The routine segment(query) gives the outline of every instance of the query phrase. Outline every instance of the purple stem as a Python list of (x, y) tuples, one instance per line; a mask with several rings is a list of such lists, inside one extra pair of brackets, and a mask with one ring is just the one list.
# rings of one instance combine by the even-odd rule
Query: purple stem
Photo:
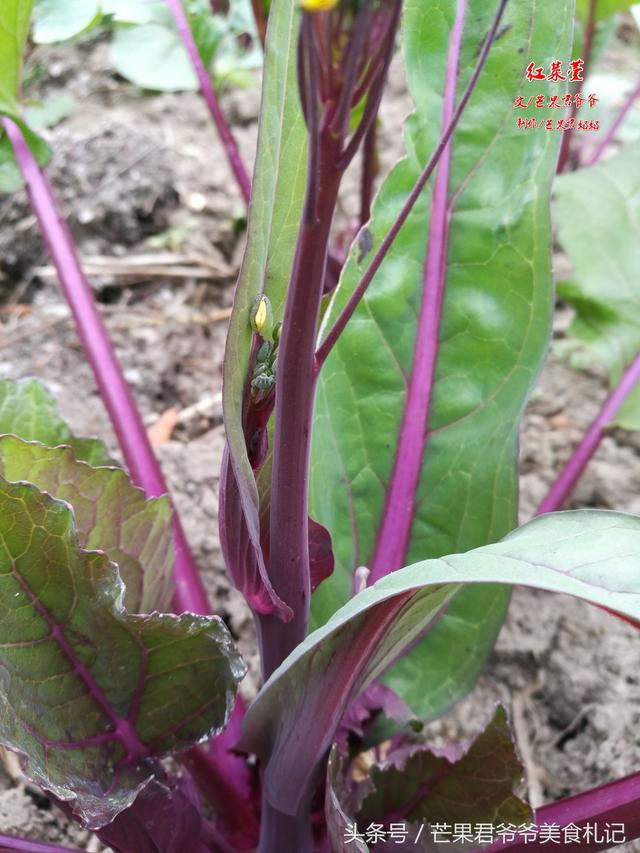
[[(276, 616), (259, 616), (258, 620), (264, 680), (306, 636), (310, 596), (310, 584), (308, 522), (308, 471), (313, 405), (315, 391), (314, 370), (315, 337), (323, 291), (330, 233), (341, 175), (333, 166), (335, 153), (325, 149), (321, 154), (319, 173), (309, 179), (318, 181), (317, 219), (309, 220), (312, 215), (308, 205), (301, 226), (286, 303), (278, 356), (278, 380), (276, 394), (270, 514), (270, 545), (269, 576), (276, 593), (293, 611), (294, 617), (286, 624)], [(308, 200), (314, 195), (308, 191)]]
[(188, 53), (197, 76), (202, 94), (215, 124), (221, 141), (225, 150), (228, 160), (244, 199), (248, 206), (251, 196), (251, 181), (243, 162), (236, 142), (219, 105), (210, 77), (203, 63), (186, 14), (180, 0), (166, 0), (175, 20), (180, 35)]
[(383, 240), (362, 278), (355, 288), (351, 296), (317, 351), (316, 356), (316, 368), (318, 372), (355, 311), (361, 299), (381, 266), (398, 234), (405, 223), (439, 161), (460, 120), (463, 112), (476, 86), (487, 59), (501, 21), (508, 0), (500, 0), (499, 6), (494, 21), (481, 49), (477, 65), (451, 120), (444, 131), (429, 161), (410, 194), (396, 221)]
[[(596, 29), (597, 0), (589, 0), (588, 14), (586, 23), (583, 48), (584, 70), (584, 78), (586, 82), (591, 69), (591, 60)], [(569, 128), (563, 135), (559, 155), (557, 173), (561, 173), (571, 166), (573, 169), (577, 165), (571, 151), (571, 146), (574, 129)], [(578, 108), (574, 100), (569, 111), (569, 119), (575, 119)], [(577, 82), (570, 89), (574, 95), (580, 90)]]
[(7, 835), (2, 834), (0, 837), (0, 853), (5, 853), (5, 851), (24, 851), (24, 853), (83, 853), (77, 848), (71, 848), (46, 842), (41, 842), (29, 839), (22, 839)]
[(587, 160), (584, 165), (588, 167), (595, 165), (599, 160), (606, 149), (611, 143), (635, 102), (640, 96), (640, 79), (637, 84), (628, 97), (621, 108), (616, 118), (603, 137), (601, 141)]
[(638, 354), (626, 370), (620, 382), (605, 403), (567, 464), (534, 514), (539, 515), (560, 510), (601, 442), (608, 428), (628, 396), (640, 378), (640, 354)]
[[(446, 279), (446, 265), (449, 239), (450, 215), (448, 208), (448, 189), (452, 150), (451, 138), (443, 150), (434, 183), (427, 255), (424, 270), (424, 284), (418, 322), (413, 362), (393, 469), (386, 497), (385, 506), (372, 559), (369, 583), (373, 583), (404, 564), (410, 538), (414, 514), (416, 496), (428, 434), (427, 430), (438, 352), (439, 334)], [(468, 0), (458, 0), (456, 16), (450, 39), (443, 98), (442, 126), (447, 126), (453, 119), (460, 55)]]
[[(133, 481), (144, 490), (148, 497), (156, 497), (169, 492), (130, 390), (127, 384), (89, 284), (82, 271), (76, 248), (67, 224), (59, 212), (51, 186), (24, 139), (20, 129), (10, 118), (3, 118), (3, 123), (25, 181), (32, 208), (38, 220), (41, 232), (57, 272), (63, 292), (71, 308), (78, 332)], [(195, 562), (189, 550), (175, 507), (173, 512), (176, 553), (174, 576), (176, 587), (174, 602), (178, 610), (207, 614), (211, 611)]]
[[(540, 808), (536, 813), (536, 825), (548, 824), (563, 827), (574, 825), (583, 830), (588, 826), (597, 826), (600, 836), (604, 836), (607, 825), (624, 824), (627, 843), (640, 837), (640, 772), (625, 778)], [(579, 841), (572, 842), (526, 841), (522, 839), (495, 843), (489, 847), (483, 848), (483, 853), (491, 853), (508, 849), (517, 853), (539, 850), (569, 850), (587, 853), (610, 849), (618, 844), (609, 840), (590, 838), (583, 831)]]

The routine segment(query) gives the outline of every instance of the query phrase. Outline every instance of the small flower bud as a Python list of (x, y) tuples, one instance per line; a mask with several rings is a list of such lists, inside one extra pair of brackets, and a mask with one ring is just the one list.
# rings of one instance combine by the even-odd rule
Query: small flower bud
[(270, 300), (265, 296), (258, 296), (252, 306), (251, 315), (251, 325), (254, 331), (264, 339), (271, 339), (273, 328), (273, 314)]
[[(265, 340), (260, 347), (258, 351), (256, 356), (256, 360), (258, 364), (262, 364), (266, 363), (272, 354), (274, 347), (273, 342)], [(273, 333), (275, 339), (275, 327)]]
[(300, 0), (300, 4), (303, 10), (311, 12), (330, 11), (338, 5), (338, 0)]
[(267, 391), (274, 387), (275, 383), (275, 376), (268, 374), (262, 374), (253, 377), (251, 384), (252, 388), (256, 391)]

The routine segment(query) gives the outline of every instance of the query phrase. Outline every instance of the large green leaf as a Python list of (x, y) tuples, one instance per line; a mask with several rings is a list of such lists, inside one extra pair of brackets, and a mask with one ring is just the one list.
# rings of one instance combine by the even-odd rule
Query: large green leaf
[[(558, 284), (558, 293), (575, 308), (576, 316), (560, 351), (570, 352), (574, 365), (581, 367), (605, 365), (613, 384), (619, 380), (625, 368), (640, 351), (640, 144), (634, 143), (613, 157), (590, 168), (559, 176), (554, 187), (554, 217), (560, 243), (571, 261), (573, 272), (571, 281)], [(640, 428), (640, 393), (636, 390), (631, 395), (615, 421), (628, 428)]]
[(173, 544), (171, 508), (168, 497), (146, 500), (143, 491), (133, 485), (122, 468), (95, 468), (77, 459), (71, 447), (49, 448), (34, 442), (27, 442), (10, 435), (0, 437), (0, 476), (11, 482), (28, 481), (58, 499), (66, 501), (73, 508), (80, 547), (89, 550), (102, 550), (117, 565), (126, 589), (124, 604), (129, 612), (146, 613), (168, 609), (172, 593), (171, 573), (175, 555)]
[(299, 15), (298, 0), (279, 0), (270, 14), (265, 57), (260, 127), (249, 217), (247, 245), (237, 286), (227, 339), (224, 369), (223, 399), (226, 433), (232, 465), (250, 535), (257, 550), (259, 537), (258, 521), (259, 503), (258, 491), (247, 453), (242, 426), (242, 403), (252, 338), (250, 319), (251, 308), (257, 296), (263, 291), (271, 301), (275, 320), (281, 320), (299, 225), (306, 178), (306, 132), (297, 90), (296, 49)]
[(23, 754), (27, 776), (62, 800), (67, 800), (85, 824), (95, 829), (111, 821), (155, 775), (155, 758), (186, 748), (225, 726), (239, 681), (246, 670), (223, 623), (216, 617), (128, 614), (122, 606), (123, 590), (117, 571), (104, 554), (79, 549), (71, 508), (28, 484), (12, 484), (0, 480), (0, 742)]
[[(460, 584), (490, 583), (519, 584), (575, 596), (640, 621), (640, 518), (606, 511), (575, 511), (542, 516), (510, 534), (503, 541), (465, 553), (425, 561), (390, 574), (349, 601), (326, 624), (307, 637), (270, 678), (245, 716), (242, 747), (259, 755), (265, 766), (265, 792), (275, 809), (294, 815), (311, 791), (317, 769), (329, 749), (341, 717), (351, 701), (418, 638), (455, 596)], [(431, 667), (435, 658), (424, 656), (425, 671)]]
[(34, 379), (24, 379), (19, 381), (7, 380), (0, 381), (0, 434), (14, 434), (27, 441), (37, 441), (48, 446), (68, 445), (73, 448), (76, 458), (94, 466), (116, 464), (109, 456), (103, 442), (92, 438), (76, 438), (71, 432), (66, 422), (60, 417), (55, 400), (43, 384)]
[[(449, 184), (450, 230), (439, 351), (407, 561), (423, 556), (433, 557), (495, 541), (515, 526), (517, 501), (517, 435), (522, 408), (543, 359), (550, 328), (552, 297), (550, 258), (549, 192), (559, 145), (558, 133), (518, 130), (514, 98), (530, 91), (523, 76), (529, 57), (568, 59), (573, 3), (545, 0), (535, 4), (511, 3), (476, 90), (454, 136)], [(313, 603), (315, 625), (322, 624), (351, 594), (353, 569), (370, 565), (391, 479), (416, 342), (432, 204), (431, 189), (427, 188), (399, 235), (381, 269), (321, 373), (314, 427), (310, 513), (332, 532), (337, 564), (334, 576), (317, 590)], [(502, 622), (509, 592), (485, 588), (464, 591), (452, 602), (427, 644), (414, 649), (386, 679), (421, 717), (434, 717), (466, 692), (476, 678)], [(403, 10), (407, 74), (416, 109), (405, 130), (407, 156), (392, 172), (378, 193), (369, 227), (376, 248), (397, 216), (438, 139), (449, 47), (457, 3), (451, 1), (437, 4), (408, 0)], [(467, 11), (457, 87), (458, 98), (467, 84), (496, 6), (472, 0)], [(325, 321), (328, 329), (348, 298), (366, 266), (353, 251)], [(558, 91), (541, 82), (540, 92)]]

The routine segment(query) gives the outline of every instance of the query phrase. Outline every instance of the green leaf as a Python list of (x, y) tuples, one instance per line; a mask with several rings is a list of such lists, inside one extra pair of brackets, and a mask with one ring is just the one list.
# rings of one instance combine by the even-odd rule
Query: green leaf
[(228, 332), (224, 368), (223, 397), (226, 433), (232, 465), (242, 499), (243, 510), (255, 545), (259, 542), (258, 514), (259, 498), (253, 472), (248, 459), (242, 427), (242, 402), (252, 337), (250, 321), (251, 306), (262, 290), (270, 298), (275, 320), (282, 320), (287, 285), (293, 261), (306, 179), (306, 132), (297, 90), (296, 51), (299, 11), (297, 0), (280, 0), (270, 16), (265, 58), (260, 126), (255, 171), (253, 179), (247, 245), (236, 290), (234, 305)]
[(22, 55), (28, 34), (33, 0), (4, 0), (0, 5), (0, 114), (6, 114), (16, 118), (19, 112), (18, 99), (22, 62)]
[(510, 824), (517, 826), (533, 823), (533, 814), (530, 807), (513, 793), (523, 778), (523, 769), (516, 751), (504, 707), (498, 707), (488, 725), (461, 756), (449, 757), (449, 750), (412, 749), (410, 756), (405, 753), (394, 759), (393, 753), (381, 766), (373, 765), (369, 778), (372, 791), (365, 797), (357, 814), (357, 823), (366, 825), (390, 814), (413, 823), (478, 824)]
[[(19, 100), (22, 69), (22, 57), (29, 29), (33, 0), (3, 0), (0, 4), (0, 117), (7, 116), (19, 124), (27, 142), (41, 165), (46, 163), (51, 154), (47, 144), (26, 126), (20, 114)], [(0, 121), (0, 192), (13, 192), (21, 186), (22, 182), (12, 149), (7, 139)]]
[[(516, 525), (518, 428), (522, 409), (543, 359), (550, 330), (552, 299), (550, 253), (549, 194), (561, 134), (518, 130), (514, 98), (529, 91), (524, 72), (529, 57), (568, 59), (573, 4), (545, 0), (536, 4), (511, 3), (478, 85), (454, 136), (449, 189), (451, 220), (439, 351), (407, 561), (476, 547), (500, 538)], [(332, 532), (337, 565), (333, 577), (320, 586), (312, 601), (314, 625), (321, 625), (351, 594), (353, 570), (360, 565), (370, 566), (391, 477), (416, 340), (432, 204), (429, 186), (407, 221), (368, 292), (321, 372), (314, 426), (310, 513)], [(509, 591), (484, 588), (463, 591), (451, 604), (427, 642), (412, 651), (385, 679), (422, 718), (433, 718), (464, 695), (476, 680), (504, 618)], [(417, 108), (405, 129), (407, 157), (391, 172), (376, 198), (370, 228), (376, 250), (400, 211), (439, 138), (445, 73), (456, 3), (432, 4), (411, 0), (404, 7), (405, 52), (409, 86)], [(496, 9), (482, 0), (472, 0), (467, 11), (457, 88), (458, 99), (476, 65), (478, 51)], [(328, 331), (365, 269), (354, 249), (324, 322)], [(558, 93), (551, 84), (540, 83), (539, 92)]]
[[(610, 16), (630, 9), (638, 0), (598, 0), (596, 8), (596, 20), (600, 21)], [(584, 22), (588, 19), (590, 0), (576, 0), (576, 13), (579, 19)]]
[(30, 126), (36, 130), (55, 127), (59, 124), (73, 112), (76, 107), (76, 100), (70, 95), (61, 95), (61, 96), (48, 99), (40, 103), (30, 104), (25, 107), (25, 114)]
[[(559, 351), (569, 355), (576, 366), (584, 367), (597, 365), (606, 367), (612, 384), (616, 384), (627, 366), (640, 351), (640, 177), (640, 143), (635, 143), (611, 158), (590, 168), (559, 176), (554, 187), (554, 218), (560, 243), (572, 264), (573, 274), (570, 282), (558, 284), (558, 294), (575, 308), (576, 316)], [(631, 429), (640, 428), (640, 392), (636, 389), (630, 396), (615, 422)]]
[(33, 379), (24, 379), (19, 381), (7, 380), (0, 380), (0, 434), (14, 434), (27, 441), (36, 441), (51, 447), (64, 444), (72, 447), (77, 459), (94, 466), (108, 465), (112, 466), (116, 464), (109, 456), (102, 442), (91, 438), (75, 438), (66, 423), (60, 416), (54, 399), (44, 385)]
[(102, 16), (100, 0), (36, 0), (34, 12), (33, 40), (39, 44), (50, 44), (68, 40), (90, 29), (100, 21)]
[(171, 507), (167, 497), (146, 501), (143, 491), (132, 484), (123, 470), (118, 468), (95, 468), (77, 459), (71, 447), (49, 448), (34, 442), (29, 443), (10, 435), (0, 437), (0, 476), (11, 482), (28, 481), (60, 500), (64, 500), (73, 508), (79, 543), (83, 549), (104, 551), (109, 559), (117, 565), (126, 589), (124, 604), (128, 612), (145, 613), (169, 608), (172, 592), (171, 572), (175, 556), (173, 544)]
[[(265, 765), (265, 792), (275, 809), (294, 815), (310, 789), (317, 768), (329, 749), (337, 727), (348, 705), (434, 622), (463, 584), (487, 583), (518, 584), (575, 596), (640, 622), (640, 518), (606, 511), (577, 511), (542, 516), (510, 534), (503, 541), (465, 553), (424, 561), (390, 574), (349, 601), (325, 625), (309, 635), (272, 675), (245, 716), (242, 748), (259, 755)], [(432, 664), (427, 657), (425, 669)]]
[(198, 89), (198, 81), (185, 47), (177, 31), (155, 23), (144, 25), (118, 28), (114, 34), (111, 49), (111, 59), (118, 73), (131, 82), (142, 88), (165, 92), (194, 91)]
[(165, 0), (131, 0), (102, 0), (102, 11), (105, 16), (110, 16), (116, 23), (137, 24), (147, 24), (153, 22), (167, 24), (172, 20), (171, 13), (167, 6)]
[(213, 15), (210, 0), (190, 0), (185, 6), (193, 36), (204, 64), (207, 69), (214, 58), (227, 29), (225, 18), (219, 15)]
[(12, 147), (7, 136), (0, 136), (0, 193), (12, 193), (23, 187), (23, 180), (15, 159)]
[(123, 589), (115, 568), (104, 554), (79, 549), (71, 508), (28, 484), (0, 482), (0, 742), (24, 755), (26, 776), (58, 798), (69, 802), (74, 812), (90, 829), (102, 827), (133, 802), (137, 794), (154, 776), (157, 758), (181, 750), (220, 730), (227, 722), (237, 685), (246, 671), (225, 626), (217, 617), (127, 614), (122, 605)]

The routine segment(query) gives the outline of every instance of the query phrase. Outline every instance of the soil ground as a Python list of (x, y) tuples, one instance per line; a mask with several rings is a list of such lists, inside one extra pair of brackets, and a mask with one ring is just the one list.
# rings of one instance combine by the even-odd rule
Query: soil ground
[[(226, 580), (217, 535), (217, 475), (223, 443), (220, 396), (223, 342), (243, 241), (233, 224), (242, 207), (205, 108), (197, 94), (146, 96), (113, 76), (105, 43), (98, 41), (72, 48), (41, 51), (38, 59), (48, 68), (39, 89), (49, 97), (65, 90), (79, 101), (76, 111), (50, 135), (55, 154), (50, 171), (84, 258), (102, 266), (92, 279), (104, 316), (147, 424), (175, 407), (179, 420), (170, 439), (157, 450), (212, 596), (253, 668), (243, 687), (249, 696), (257, 685), (252, 623), (242, 600)], [(432, 729), (433, 737), (469, 735), (485, 721), (494, 702), (502, 699), (511, 711), (529, 779), (529, 794), (535, 806), (637, 770), (640, 765), (640, 681), (636, 633), (622, 622), (577, 601), (516, 589), (508, 618), (486, 671), (473, 693)], [(60, 295), (23, 193), (0, 200), (0, 377), (38, 376), (47, 382), (77, 434), (96, 434), (118, 451), (65, 304)], [(524, 417), (522, 432), (522, 520), (528, 518), (607, 394), (602, 376), (576, 373), (551, 355)], [(640, 438), (618, 431), (606, 438), (571, 500), (571, 506), (601, 507), (640, 513)], [(0, 831), (76, 845), (93, 852), (102, 849), (95, 838), (70, 823), (41, 796), (13, 780), (0, 764)], [(248, 162), (255, 144), (258, 89), (230, 93), (222, 100)], [(398, 126), (409, 108), (401, 79), (394, 77), (383, 114), (382, 147), (384, 164), (392, 163), (398, 150)], [(163, 267), (162, 276), (142, 269), (124, 278), (113, 263), (153, 252)], [(171, 251), (181, 254), (184, 277), (171, 276), (166, 256)], [(559, 306), (555, 335), (560, 338), (567, 323), (567, 311)], [(640, 852), (640, 845), (629, 843), (619, 849)]]

